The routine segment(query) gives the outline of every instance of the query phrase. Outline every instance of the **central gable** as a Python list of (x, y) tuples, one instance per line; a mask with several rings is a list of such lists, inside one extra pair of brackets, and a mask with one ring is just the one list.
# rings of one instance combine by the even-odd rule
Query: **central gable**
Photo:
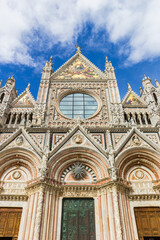
[(60, 79), (64, 79), (68, 78), (66, 79), (73, 78), (71, 79), (80, 78), (98, 78), (97, 74), (90, 68), (79, 59), (78, 59), (74, 62), (61, 73), (58, 77)]
[(84, 56), (80, 53), (78, 52), (70, 59), (60, 68), (51, 76), (52, 77), (50, 78), (63, 80), (68, 79), (105, 79), (106, 77), (104, 73), (93, 64)]

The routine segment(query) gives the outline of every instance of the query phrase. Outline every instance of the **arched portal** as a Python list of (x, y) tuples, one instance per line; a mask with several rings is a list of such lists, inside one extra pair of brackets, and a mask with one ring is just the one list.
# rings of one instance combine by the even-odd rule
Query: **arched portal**
[[(29, 192), (27, 192), (27, 188), (30, 182), (38, 177), (38, 169), (40, 166), (40, 159), (38, 155), (31, 151), (26, 149), (20, 148), (14, 148), (6, 150), (1, 152), (0, 161), (0, 176), (1, 190), (0, 201), (1, 205), (0, 209), (1, 229), (4, 231), (0, 231), (0, 239), (7, 238), (16, 240), (19, 239), (23, 239), (27, 230), (27, 226), (33, 226), (35, 219), (32, 219), (32, 216), (28, 215), (33, 204), (36, 204), (36, 197), (30, 196)], [(34, 209), (32, 209), (34, 215)]]
[[(134, 234), (139, 240), (146, 239), (150, 239), (146, 237), (150, 237), (154, 239), (160, 236), (160, 231), (158, 222), (160, 221), (160, 211), (158, 207), (159, 203), (158, 202), (157, 193), (159, 193), (159, 187), (158, 187), (160, 179), (160, 157), (159, 153), (152, 149), (148, 149), (144, 147), (137, 147), (125, 151), (117, 157), (116, 165), (119, 170), (119, 178), (123, 180), (130, 188), (130, 192), (126, 198), (129, 203), (130, 208), (127, 215), (128, 219), (131, 214), (132, 225), (134, 229)], [(124, 209), (123, 213), (125, 217)], [(127, 224), (124, 225), (127, 226)]]

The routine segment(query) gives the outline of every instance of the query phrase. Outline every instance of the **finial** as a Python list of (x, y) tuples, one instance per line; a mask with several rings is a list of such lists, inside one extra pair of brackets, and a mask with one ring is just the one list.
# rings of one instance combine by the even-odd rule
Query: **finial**
[(30, 88), (30, 83), (29, 83), (26, 89), (27, 90), (31, 89)]
[(78, 47), (76, 44), (75, 46), (77, 50), (76, 54), (77, 53), (81, 53), (81, 51), (82, 47)]
[(51, 55), (50, 60), (51, 63), (53, 58), (53, 57)]
[(142, 94), (142, 90), (143, 92), (142, 87), (140, 87), (139, 90), (140, 90), (140, 94)]
[(16, 97), (18, 94), (18, 87), (16, 90)]
[(147, 79), (146, 74), (144, 74), (144, 79)]
[(2, 81), (1, 79), (0, 82), (0, 86), (1, 88)]
[(156, 87), (159, 87), (160, 85), (157, 79), (155, 79)]
[(13, 79), (14, 79), (14, 75), (10, 78)]
[(81, 122), (80, 115), (77, 115), (76, 122), (76, 123), (80, 125)]
[(132, 89), (129, 83), (128, 84), (128, 90), (131, 90)]
[(106, 55), (106, 63), (108, 63), (108, 57)]

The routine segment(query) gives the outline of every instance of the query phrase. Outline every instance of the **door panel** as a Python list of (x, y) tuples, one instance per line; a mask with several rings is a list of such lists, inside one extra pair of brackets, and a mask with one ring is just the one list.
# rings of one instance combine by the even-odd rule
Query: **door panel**
[(95, 226), (94, 205), (94, 200), (92, 199), (64, 199), (63, 202), (62, 224), (61, 236), (61, 240), (95, 240)]
[(134, 208), (136, 221), (138, 234), (139, 236), (139, 240), (155, 240), (159, 239), (160, 240), (160, 208), (158, 207), (144, 207), (140, 208)]
[(3, 239), (9, 239), (16, 240), (18, 237), (19, 228), (21, 219), (22, 208), (0, 208), (0, 240)]

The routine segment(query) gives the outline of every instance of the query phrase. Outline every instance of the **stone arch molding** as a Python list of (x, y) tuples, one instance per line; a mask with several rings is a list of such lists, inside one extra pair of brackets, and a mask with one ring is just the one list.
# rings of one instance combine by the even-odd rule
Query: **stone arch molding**
[(65, 178), (61, 177), (64, 175), (66, 176), (66, 171), (70, 172), (70, 167), (74, 165), (72, 164), (78, 163), (83, 164), (86, 169), (87, 173), (91, 175), (93, 183), (95, 179), (98, 180), (108, 177), (108, 170), (109, 166), (108, 161), (103, 155), (96, 151), (92, 149), (85, 147), (81, 148), (81, 147), (74, 148), (76, 147), (71, 147), (67, 149), (64, 149), (56, 154), (50, 158), (48, 165), (49, 171), (49, 176), (54, 179), (58, 181), (60, 181)]
[(116, 166), (119, 170), (119, 177), (121, 177), (124, 179), (126, 179), (126, 172), (129, 171), (130, 168), (138, 164), (139, 165), (143, 165), (150, 169), (150, 171), (154, 173), (156, 179), (159, 179), (160, 177), (160, 169), (159, 171), (160, 165), (160, 153), (152, 149), (148, 149), (144, 147), (139, 147), (141, 148), (135, 147), (137, 148), (134, 148), (126, 150), (122, 153), (116, 158)]
[[(0, 171), (0, 178), (1, 180), (5, 180), (6, 178), (6, 174), (10, 172), (11, 170), (8, 169), (20, 169), (19, 171), (24, 173), (24, 180), (27, 181), (28, 181), (37, 177), (38, 175), (38, 170), (40, 167), (40, 157), (34, 152), (33, 151), (21, 148), (11, 148), (13, 149), (8, 149), (1, 152), (1, 156), (0, 160), (1, 164)], [(17, 174), (14, 177), (15, 181), (16, 179), (20, 179)]]
[(121, 154), (117, 160), (116, 165), (119, 170), (119, 177), (124, 180), (124, 181), (129, 183), (132, 188), (132, 194), (144, 195), (145, 194), (155, 194), (155, 188), (154, 188), (159, 181), (160, 177), (160, 158), (159, 153), (154, 150), (150, 149), (142, 148), (136, 148), (128, 150), (127, 150)]
[(19, 195), (24, 196), (26, 195), (26, 191), (25, 189), (27, 185), (27, 182), (29, 182), (38, 177), (38, 170), (40, 167), (40, 160), (37, 155), (33, 152), (32, 151), (20, 148), (15, 148), (11, 149), (5, 150), (1, 152), (0, 165), (0, 172), (1, 190), (1, 194), (4, 195), (14, 195), (18, 196)]

